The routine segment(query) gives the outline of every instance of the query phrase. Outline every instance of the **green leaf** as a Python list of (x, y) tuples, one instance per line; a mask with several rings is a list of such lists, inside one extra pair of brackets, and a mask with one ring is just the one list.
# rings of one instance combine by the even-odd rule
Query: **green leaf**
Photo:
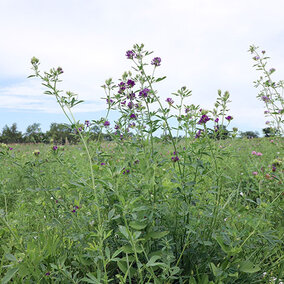
[(146, 235), (146, 239), (152, 238), (153, 239), (158, 239), (162, 238), (168, 234), (170, 232), (166, 231), (163, 231), (165, 232), (151, 232)]
[(140, 230), (144, 229), (147, 225), (147, 224), (137, 221), (132, 221), (129, 223), (130, 227), (131, 227), (136, 230)]
[(17, 261), (16, 257), (14, 255), (10, 254), (6, 254), (5, 257), (7, 260), (15, 262), (16, 261)]
[(5, 284), (8, 283), (19, 269), (20, 268), (14, 267), (16, 268), (12, 268), (9, 270), (7, 272), (3, 279), (1, 280), (1, 284)]
[(213, 275), (216, 277), (220, 277), (218, 276), (222, 275), (223, 271), (219, 268), (214, 265), (214, 263), (210, 263), (210, 267), (213, 273)]
[(129, 235), (125, 226), (123, 226), (119, 225), (119, 231), (123, 234), (121, 235), (125, 236), (126, 239), (129, 239)]
[(239, 268), (241, 272), (248, 273), (253, 273), (257, 272), (261, 269), (259, 265), (255, 265), (251, 262), (248, 260), (244, 261), (240, 263), (240, 268)]
[(156, 79), (156, 82), (158, 82), (163, 80), (167, 77), (166, 76)]
[(155, 264), (156, 260), (160, 259), (160, 256), (156, 255), (155, 255), (151, 257), (149, 261), (148, 261), (146, 265), (148, 267), (157, 265)]

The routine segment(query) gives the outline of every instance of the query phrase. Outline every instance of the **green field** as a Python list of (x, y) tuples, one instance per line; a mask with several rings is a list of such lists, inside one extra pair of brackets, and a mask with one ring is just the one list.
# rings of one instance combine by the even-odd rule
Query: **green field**
[[(90, 143), (89, 148), (92, 165), (92, 175), (86, 151), (82, 145), (59, 146), (57, 150), (53, 150), (51, 145), (38, 144), (18, 145), (1, 146), (0, 167), (0, 211), (1, 215), (0, 230), (0, 277), (3, 283), (206, 283), (280, 283), (284, 271), (283, 252), (283, 235), (284, 231), (283, 212), (283, 159), (284, 139), (278, 138), (209, 140), (205, 138), (177, 141), (178, 163), (173, 161), (172, 145), (162, 141), (154, 143), (154, 152), (146, 142), (131, 141)], [(252, 154), (253, 150), (263, 155)]]

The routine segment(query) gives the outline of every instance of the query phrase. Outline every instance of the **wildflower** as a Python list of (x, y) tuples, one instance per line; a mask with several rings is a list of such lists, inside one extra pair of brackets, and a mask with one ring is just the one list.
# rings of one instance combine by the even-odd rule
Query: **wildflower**
[(134, 86), (135, 84), (136, 83), (132, 80), (130, 78), (127, 82), (128, 87), (130, 87), (130, 88)]
[(85, 120), (85, 124), (87, 128), (88, 127), (90, 126), (90, 121), (89, 120)]
[(264, 50), (261, 51), (263, 55), (264, 54), (267, 52)]
[(254, 56), (253, 59), (255, 60), (259, 60), (261, 58), (258, 56)]
[(39, 59), (35, 58), (37, 57), (32, 57), (31, 62), (32, 65), (38, 64), (39, 63)]
[(272, 171), (275, 172), (276, 170), (276, 166), (272, 166)]
[(187, 113), (191, 110), (188, 108), (187, 108), (185, 109), (185, 113)]
[(109, 121), (105, 121), (104, 124), (105, 127), (107, 127), (111, 124), (110, 123)]
[(34, 150), (33, 154), (36, 156), (39, 156), (40, 155), (40, 151), (38, 150)]
[(215, 121), (217, 124), (219, 122), (219, 118), (216, 118)]
[(276, 69), (275, 68), (271, 68), (269, 71), (271, 72), (269, 73), (272, 73), (276, 71)]
[(268, 96), (267, 96), (262, 96), (261, 99), (265, 102), (271, 101), (270, 100)]
[(143, 89), (143, 90), (139, 92), (139, 96), (142, 97), (146, 98), (147, 97), (149, 92), (150, 92), (150, 90), (146, 88)]
[(78, 128), (79, 133), (80, 132), (84, 129), (80, 126), (79, 128)]
[(229, 116), (225, 117), (225, 120), (226, 118), (229, 122), (230, 121), (234, 118), (233, 117), (229, 115)]
[(8, 148), (10, 151), (14, 149), (11, 147)]
[(261, 156), (264, 155), (260, 152), (257, 152), (256, 154), (257, 156)]
[(257, 173), (259, 172), (255, 171), (251, 173), (255, 176), (259, 174)]
[(135, 94), (136, 93), (132, 92), (127, 96), (128, 99), (133, 100), (135, 98)]
[(106, 164), (102, 162), (100, 165), (102, 166), (106, 165)]
[(172, 98), (167, 98), (166, 101), (169, 105), (172, 105), (174, 102)]
[(270, 113), (269, 109), (268, 111), (267, 109), (265, 112), (264, 110), (264, 114), (266, 114)]
[(270, 140), (271, 143), (275, 142), (273, 141), (275, 140)]
[(134, 122), (130, 124), (129, 125), (130, 128), (134, 128), (136, 125)]
[(62, 68), (60, 67), (58, 67), (57, 70), (58, 74), (60, 74), (64, 73)]
[(176, 162), (180, 160), (179, 159), (178, 156), (175, 156), (171, 158), (172, 162)]
[(136, 119), (137, 117), (133, 112), (130, 116), (131, 119)]
[(258, 153), (256, 151), (252, 151), (252, 155), (256, 155)]
[(112, 99), (106, 99), (106, 103), (111, 104), (114, 102)]
[(126, 57), (129, 59), (133, 59), (134, 56), (135, 58), (135, 53), (133, 51), (129, 50), (126, 52)]
[(203, 115), (202, 116), (198, 122), (198, 124), (205, 124), (211, 119), (205, 114)]
[(52, 148), (53, 151), (56, 151), (58, 148), (55, 144)]
[(126, 101), (122, 101), (121, 104), (124, 105), (126, 104)]
[(72, 213), (76, 213), (76, 210), (74, 209), (73, 208)]
[(135, 164), (139, 164), (140, 161), (139, 160), (135, 160), (134, 163)]
[(160, 57), (156, 57), (152, 60), (151, 64), (155, 66), (156, 66), (156, 67), (161, 65), (161, 58)]
[(52, 273), (48, 272), (44, 274), (46, 275), (47, 276), (48, 276)]
[(270, 121), (266, 121), (265, 124), (268, 124), (266, 125), (270, 124)]
[(119, 125), (116, 124), (114, 128), (116, 129), (116, 130), (120, 128)]
[(202, 131), (203, 130), (198, 130), (198, 131), (195, 136), (195, 139), (200, 138)]
[(118, 84), (119, 89), (118, 93), (121, 93), (119, 94), (123, 93), (126, 88), (125, 84), (126, 83), (123, 82), (119, 83), (119, 86)]

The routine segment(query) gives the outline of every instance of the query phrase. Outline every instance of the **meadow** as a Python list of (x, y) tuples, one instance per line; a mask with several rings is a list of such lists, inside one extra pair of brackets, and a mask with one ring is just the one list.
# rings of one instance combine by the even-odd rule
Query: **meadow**
[[(54, 96), (72, 125), (73, 133), (82, 141), (76, 145), (30, 144), (0, 145), (0, 234), (1, 238), (0, 255), (0, 271), (1, 283), (186, 283), (194, 284), (249, 283), (282, 283), (284, 270), (283, 247), (284, 224), (283, 209), (284, 140), (281, 136), (283, 122), (281, 104), (283, 100), (278, 91), (282, 83), (267, 82), (274, 71), (270, 71), (258, 82), (268, 93), (260, 93), (259, 97), (265, 104), (274, 123), (275, 131), (271, 137), (252, 139), (237, 139), (237, 129), (227, 130), (234, 117), (228, 114), (229, 92), (218, 91), (218, 97), (213, 110), (206, 110), (200, 106), (186, 105), (185, 101), (192, 93), (184, 86), (162, 103), (153, 86), (166, 77), (155, 78), (154, 72), (162, 63), (158, 56), (152, 60), (153, 72), (147, 75), (143, 59), (152, 53), (144, 50), (144, 45), (136, 45), (126, 53), (127, 59), (133, 61), (136, 75), (126, 72), (116, 85), (110, 78), (103, 87), (106, 95), (107, 112), (104, 118), (83, 123), (75, 120), (72, 108), (80, 102), (72, 92), (63, 93), (58, 87), (63, 69), (59, 67), (40, 74), (38, 58), (32, 58), (33, 77), (39, 78), (47, 89), (46, 94)], [(107, 133), (113, 140), (108, 142), (98, 136), (96, 141), (91, 140), (91, 128), (94, 124), (103, 133)], [(121, 116), (114, 126), (108, 117), (112, 110), (120, 111)], [(265, 58), (255, 55), (254, 60), (264, 68)], [(157, 130), (164, 131), (161, 139), (154, 135)], [(171, 126), (170, 120), (176, 120), (176, 126)], [(252, 53), (256, 52), (256, 48), (251, 48)]]

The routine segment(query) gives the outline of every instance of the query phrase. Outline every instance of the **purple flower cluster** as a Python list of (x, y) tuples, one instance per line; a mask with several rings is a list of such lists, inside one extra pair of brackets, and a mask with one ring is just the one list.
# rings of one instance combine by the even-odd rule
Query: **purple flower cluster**
[(87, 128), (88, 127), (90, 126), (90, 121), (89, 120), (85, 120), (85, 124)]
[(130, 172), (130, 170), (128, 169), (123, 168), (123, 172), (122, 173), (123, 175), (131, 173)]
[(258, 56), (254, 56), (253, 59), (255, 60), (259, 60), (261, 58)]
[(106, 99), (106, 103), (108, 104), (112, 104), (114, 101), (111, 99)]
[(52, 148), (53, 152), (54, 151), (58, 150), (58, 148), (55, 144)]
[(135, 83), (133, 80), (129, 79), (127, 82), (127, 86), (130, 88), (134, 87)]
[(57, 68), (57, 73), (60, 74), (64, 73), (62, 68), (60, 67)]
[(203, 115), (202, 116), (198, 122), (198, 124), (205, 124), (211, 119), (205, 114)]
[(172, 157), (171, 158), (172, 162), (176, 162), (179, 161), (179, 157), (178, 156), (174, 156)]
[(139, 96), (142, 97), (146, 98), (147, 97), (149, 92), (150, 92), (150, 90), (146, 88), (145, 88), (139, 92)]
[(122, 82), (118, 84), (119, 89), (118, 93), (121, 93), (119, 94), (123, 93), (126, 88), (126, 86), (124, 82)]
[(127, 96), (128, 99), (133, 100), (135, 98), (135, 94), (136, 93), (132, 92)]
[(268, 96), (267, 96), (262, 96), (261, 99), (265, 102), (271, 101), (270, 100)]
[(172, 105), (174, 102), (172, 98), (167, 98), (166, 101), (169, 105)]
[(111, 124), (110, 123), (109, 121), (105, 121), (103, 125), (106, 127), (107, 127)]
[(219, 122), (219, 118), (216, 118), (215, 121), (217, 124)]
[(133, 51), (129, 50), (126, 52), (126, 56), (128, 59), (132, 59), (137, 56), (135, 54)]
[(161, 58), (160, 57), (157, 57), (153, 58), (153, 59), (151, 63), (152, 65), (156, 66), (156, 67), (161, 65)]
[(202, 130), (198, 130), (195, 136), (195, 139), (200, 138), (202, 133)]
[(230, 116), (225, 117), (226, 120), (230, 121), (234, 118), (233, 117), (229, 115)]
[(130, 116), (131, 119), (136, 119), (137, 117), (133, 112)]
[(72, 213), (76, 213), (77, 209), (79, 209), (79, 207), (77, 206), (73, 206), (73, 208)]

